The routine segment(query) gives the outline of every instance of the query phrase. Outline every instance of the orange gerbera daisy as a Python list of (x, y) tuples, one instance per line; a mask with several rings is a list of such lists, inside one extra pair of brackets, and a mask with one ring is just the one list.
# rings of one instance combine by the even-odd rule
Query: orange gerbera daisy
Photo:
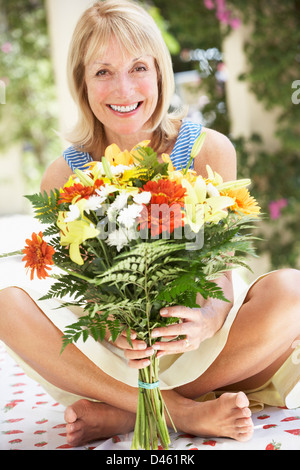
[(39, 234), (33, 233), (31, 239), (26, 239), (27, 246), (23, 250), (24, 256), (22, 260), (26, 262), (25, 268), (31, 269), (31, 275), (30, 277), (32, 281), (36, 270), (37, 276), (40, 280), (50, 276), (49, 275), (46, 270), (51, 270), (50, 266), (54, 264), (53, 260), (52, 258), (55, 252), (54, 248), (48, 244), (43, 238), (43, 233), (39, 231)]
[(235, 189), (230, 190), (230, 189), (221, 192), (221, 195), (230, 197), (235, 200), (235, 204), (229, 208), (237, 213), (240, 212), (246, 215), (250, 215), (255, 217), (259, 215), (260, 211), (260, 207), (259, 207), (257, 202), (254, 197), (251, 196), (247, 188), (244, 187), (233, 190)]
[(182, 185), (177, 183), (177, 182), (164, 179), (160, 179), (159, 181), (150, 181), (143, 186), (143, 191), (151, 192), (151, 204), (168, 204), (169, 206), (173, 204), (178, 204), (184, 207), (184, 198), (186, 194), (186, 189)]
[(184, 222), (182, 211), (181, 209), (184, 205), (184, 199), (186, 191), (181, 185), (175, 182), (162, 179), (158, 181), (150, 181), (143, 186), (143, 190), (151, 192), (152, 196), (149, 205), (145, 205), (139, 220), (140, 225), (140, 229), (144, 230), (147, 226), (150, 230), (151, 236), (156, 236), (164, 232), (173, 233), (174, 229), (183, 226)]
[(73, 185), (64, 187), (62, 193), (61, 191), (60, 197), (57, 204), (68, 203), (72, 203), (75, 197), (77, 201), (83, 198), (87, 199), (95, 193), (98, 188), (104, 184), (103, 180), (97, 179), (92, 186), (86, 186), (81, 183), (74, 183)]

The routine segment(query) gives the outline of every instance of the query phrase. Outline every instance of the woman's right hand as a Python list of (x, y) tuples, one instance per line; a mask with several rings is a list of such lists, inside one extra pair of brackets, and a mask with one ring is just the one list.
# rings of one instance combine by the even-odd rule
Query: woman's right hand
[(142, 340), (136, 339), (136, 334), (133, 330), (131, 333), (130, 340), (131, 338), (132, 348), (127, 339), (127, 334), (124, 330), (118, 337), (115, 342), (109, 341), (110, 333), (108, 332), (105, 339), (118, 348), (124, 351), (124, 355), (128, 362), (129, 367), (137, 369), (140, 369), (148, 366), (150, 363), (149, 357), (153, 355), (155, 351), (152, 347), (147, 347), (146, 343)]

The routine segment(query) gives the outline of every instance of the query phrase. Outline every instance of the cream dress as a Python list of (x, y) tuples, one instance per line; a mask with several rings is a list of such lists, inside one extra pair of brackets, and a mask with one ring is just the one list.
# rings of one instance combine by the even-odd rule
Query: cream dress
[[(253, 284), (247, 286), (237, 274), (233, 272), (234, 295), (235, 299), (232, 307), (222, 328), (211, 338), (204, 341), (197, 350), (180, 354), (164, 356), (160, 360), (160, 386), (162, 390), (167, 390), (193, 381), (206, 371), (222, 351), (226, 343), (230, 330), (239, 310), (243, 303), (248, 291)], [(69, 308), (64, 307), (57, 309), (62, 303), (55, 299), (44, 301), (39, 300), (49, 287), (49, 281), (29, 281), (25, 274), (24, 266), (15, 262), (8, 261), (0, 264), (0, 289), (13, 285), (26, 291), (33, 300), (49, 319), (62, 333), (67, 326), (75, 322), (82, 313), (82, 309), (76, 306)], [(300, 407), (300, 351), (296, 349), (272, 379), (259, 390), (253, 391), (247, 391), (251, 406), (256, 410), (262, 409), (264, 404), (294, 408)], [(132, 387), (137, 387), (138, 377), (138, 372), (128, 366), (123, 351), (106, 342), (97, 342), (90, 336), (85, 343), (80, 339), (76, 344), (77, 348), (81, 351), (104, 372), (119, 381), (127, 384)], [(7, 348), (9, 353), (29, 376), (41, 384), (54, 399), (66, 406), (81, 398), (58, 388), (49, 383), (12, 351)], [(200, 397), (201, 400), (214, 398), (216, 394), (209, 394), (205, 397)], [(11, 281), (13, 272), (14, 282)], [(33, 284), (36, 290), (32, 288)]]

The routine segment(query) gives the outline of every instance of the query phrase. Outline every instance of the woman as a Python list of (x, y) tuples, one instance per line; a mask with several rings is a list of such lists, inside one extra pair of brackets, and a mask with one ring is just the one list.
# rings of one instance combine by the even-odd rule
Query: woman
[[(133, 430), (137, 403), (137, 369), (148, 365), (150, 356), (156, 352), (160, 357), (161, 381), (165, 401), (175, 424), (181, 431), (204, 436), (222, 436), (244, 441), (251, 439), (253, 428), (249, 400), (243, 390), (263, 388), (276, 377), (279, 384), (282, 367), (290, 367), (291, 382), (283, 397), (300, 379), (299, 366), (292, 361), (293, 345), (300, 337), (300, 298), (299, 291), (300, 273), (295, 270), (281, 270), (260, 278), (234, 302), (232, 280), (229, 273), (219, 278), (218, 282), (231, 304), (214, 299), (199, 299), (202, 308), (192, 310), (178, 306), (166, 309), (160, 315), (175, 316), (182, 320), (179, 324), (153, 330), (153, 336), (168, 338), (177, 335), (185, 335), (186, 340), (158, 342), (150, 349), (132, 333), (132, 349), (123, 334), (112, 344), (107, 341), (102, 344), (90, 340), (85, 344), (69, 345), (60, 356), (62, 330), (66, 325), (73, 323), (80, 312), (70, 309), (54, 310), (56, 301), (40, 303), (36, 294), (16, 287), (9, 287), (0, 291), (0, 338), (27, 372), (39, 381), (60, 401), (66, 404), (67, 442), (73, 446)], [(142, 140), (150, 140), (160, 159), (162, 153), (169, 153), (174, 165), (186, 164), (194, 141), (203, 130), (200, 126), (184, 121), (179, 114), (169, 115), (168, 110), (174, 87), (171, 59), (160, 34), (153, 21), (143, 9), (131, 2), (108, 0), (98, 2), (84, 13), (75, 30), (70, 50), (68, 65), (70, 88), (79, 110), (78, 124), (69, 140), (74, 144), (46, 170), (40, 189), (48, 191), (63, 186), (75, 169), (92, 160), (100, 160), (107, 145), (115, 143), (123, 150), (129, 149)], [(207, 163), (227, 181), (236, 178), (236, 156), (232, 144), (223, 135), (205, 128), (207, 134), (204, 146), (194, 162), (196, 172), (205, 176)], [(195, 400), (210, 391), (225, 390), (218, 399), (200, 402)]]

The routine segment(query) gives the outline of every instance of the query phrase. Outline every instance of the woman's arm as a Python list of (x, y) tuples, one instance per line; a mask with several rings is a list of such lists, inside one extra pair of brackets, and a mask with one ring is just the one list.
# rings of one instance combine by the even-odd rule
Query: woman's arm
[(221, 175), (224, 181), (231, 181), (236, 179), (237, 175), (237, 165), (236, 152), (234, 147), (230, 140), (224, 135), (211, 129), (204, 128), (202, 132), (206, 132), (206, 137), (202, 148), (199, 154), (195, 159), (194, 164), (194, 168), (198, 175), (202, 175), (203, 177), (207, 177), (206, 165), (210, 165), (211, 169)]
[(71, 169), (63, 157), (62, 155), (52, 163), (50, 165), (46, 170), (42, 178), (41, 184), (40, 188), (42, 192), (46, 191), (48, 193), (55, 188), (59, 189), (64, 186), (64, 185), (68, 180), (72, 173)]

